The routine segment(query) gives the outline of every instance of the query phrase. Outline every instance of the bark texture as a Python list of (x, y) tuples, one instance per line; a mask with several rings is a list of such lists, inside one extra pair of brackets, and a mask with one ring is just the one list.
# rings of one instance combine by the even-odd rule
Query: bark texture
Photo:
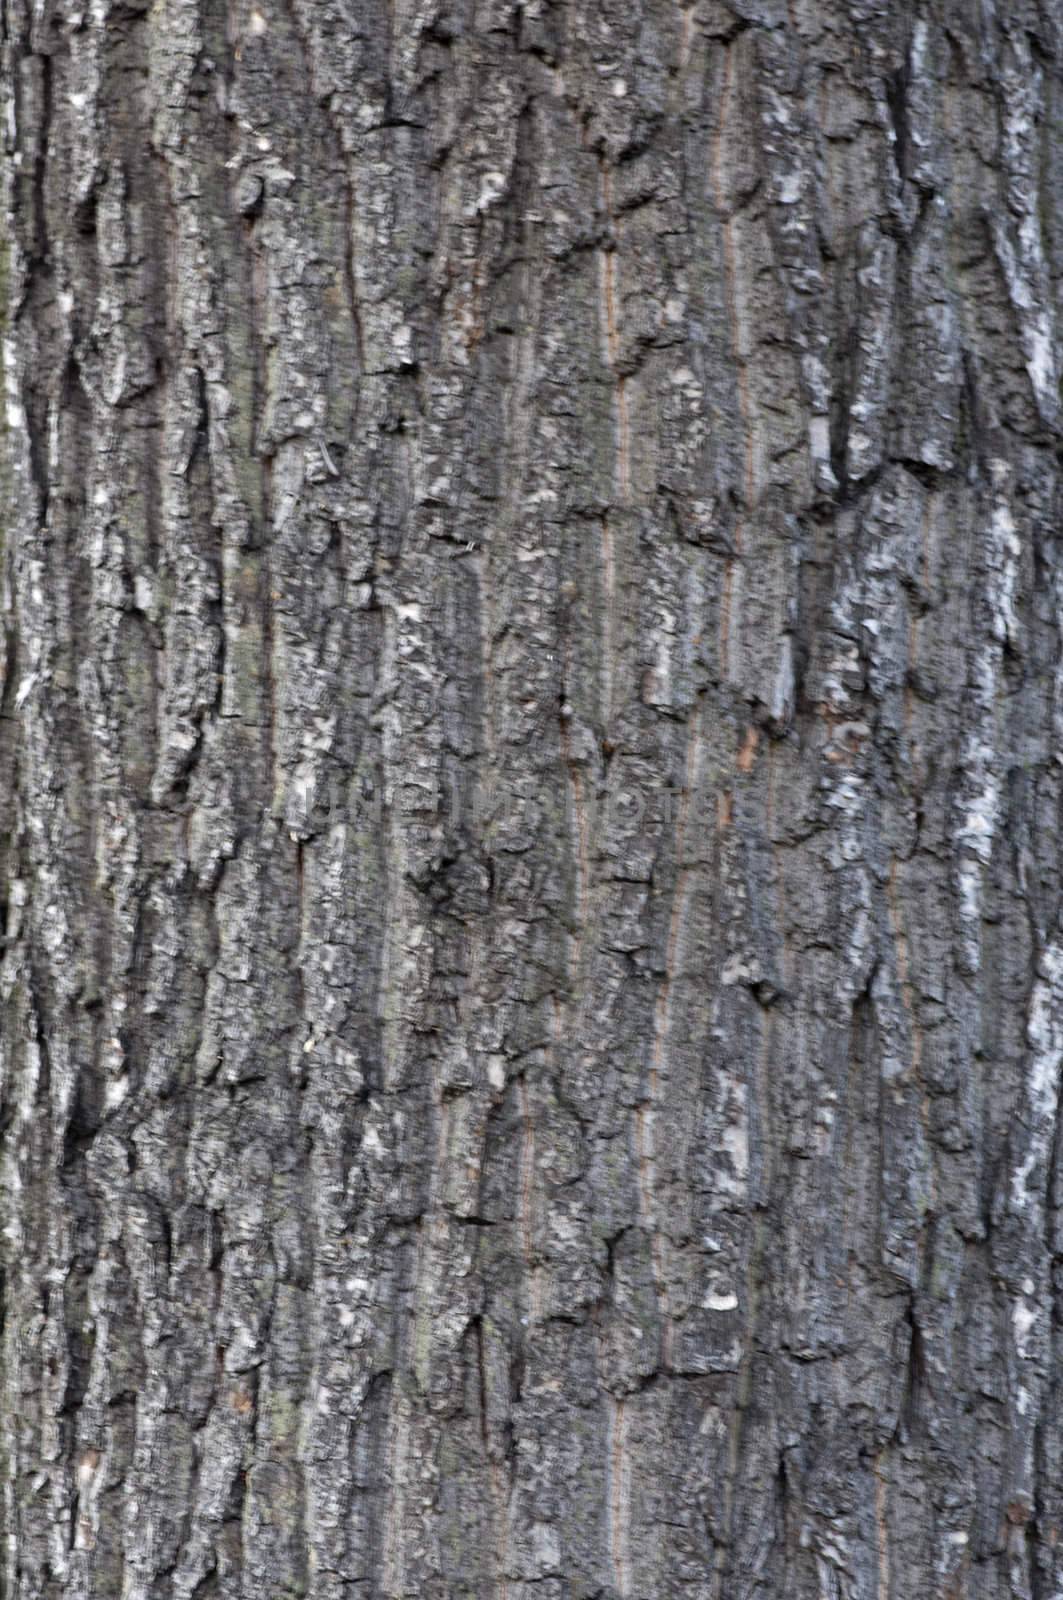
[(918, 1600), (1063, 1594), (1063, 1170), (1058, 1144), (1063, 1018), (1059, 293), (1063, 259), (1063, 7), (1058, 0), (453, 0), (6, 0), (3, 12), (4, 353), (2, 754), (0, 1595), (11, 1600)]

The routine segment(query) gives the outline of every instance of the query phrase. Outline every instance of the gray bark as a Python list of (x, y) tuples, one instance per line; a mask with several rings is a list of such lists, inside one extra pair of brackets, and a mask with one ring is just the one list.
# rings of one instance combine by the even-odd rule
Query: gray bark
[(692, 0), (389, 0), (7, 0), (3, 13), (4, 355), (0, 1174), (0, 1593), (4, 1600), (903, 1600), (1063, 1594), (1063, 1177), (1057, 1141), (1063, 1036), (1059, 291), (1063, 259), (1063, 9), (1057, 0)]

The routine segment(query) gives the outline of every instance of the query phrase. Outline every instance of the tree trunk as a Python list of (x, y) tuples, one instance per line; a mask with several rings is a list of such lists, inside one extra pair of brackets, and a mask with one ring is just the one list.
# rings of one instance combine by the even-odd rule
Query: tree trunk
[(1063, 257), (1063, 10), (1058, 0), (890, 6), (885, 0), (523, 0), (154, 0), (8, 0), (4, 13), (5, 344), (2, 956), (0, 1592), (4, 1600), (915, 1600), (961, 1596), (1047, 1600), (1063, 1591), (1063, 1166), (1057, 1146), (1063, 1030), (1059, 296)]

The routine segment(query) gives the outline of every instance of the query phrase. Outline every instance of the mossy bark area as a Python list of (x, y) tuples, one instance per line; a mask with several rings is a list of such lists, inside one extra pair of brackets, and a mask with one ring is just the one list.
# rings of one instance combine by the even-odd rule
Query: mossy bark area
[(156, 0), (155, 5), (9, 0), (3, 19), (5, 258), (0, 1040), (0, 1596), (14, 1600), (943, 1600), (949, 1596), (1048, 1600), (1063, 1591), (1059, 1101), (1063, 1041), (1059, 283), (1063, 259), (1063, 11), (1057, 1), (904, 6), (861, 0), (375, 5), (357, 0)]

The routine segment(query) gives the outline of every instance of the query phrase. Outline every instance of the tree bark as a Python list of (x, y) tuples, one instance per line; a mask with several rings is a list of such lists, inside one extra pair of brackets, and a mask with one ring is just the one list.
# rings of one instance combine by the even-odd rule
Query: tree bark
[(1058, 1145), (1063, 1018), (1059, 300), (1063, 252), (1060, 1), (674, 0), (253, 0), (8, 0), (3, 16), (4, 347), (2, 752), (0, 1596), (7, 1600), (906, 1600), (961, 1596), (1048, 1600), (1063, 1592), (1063, 1172)]

